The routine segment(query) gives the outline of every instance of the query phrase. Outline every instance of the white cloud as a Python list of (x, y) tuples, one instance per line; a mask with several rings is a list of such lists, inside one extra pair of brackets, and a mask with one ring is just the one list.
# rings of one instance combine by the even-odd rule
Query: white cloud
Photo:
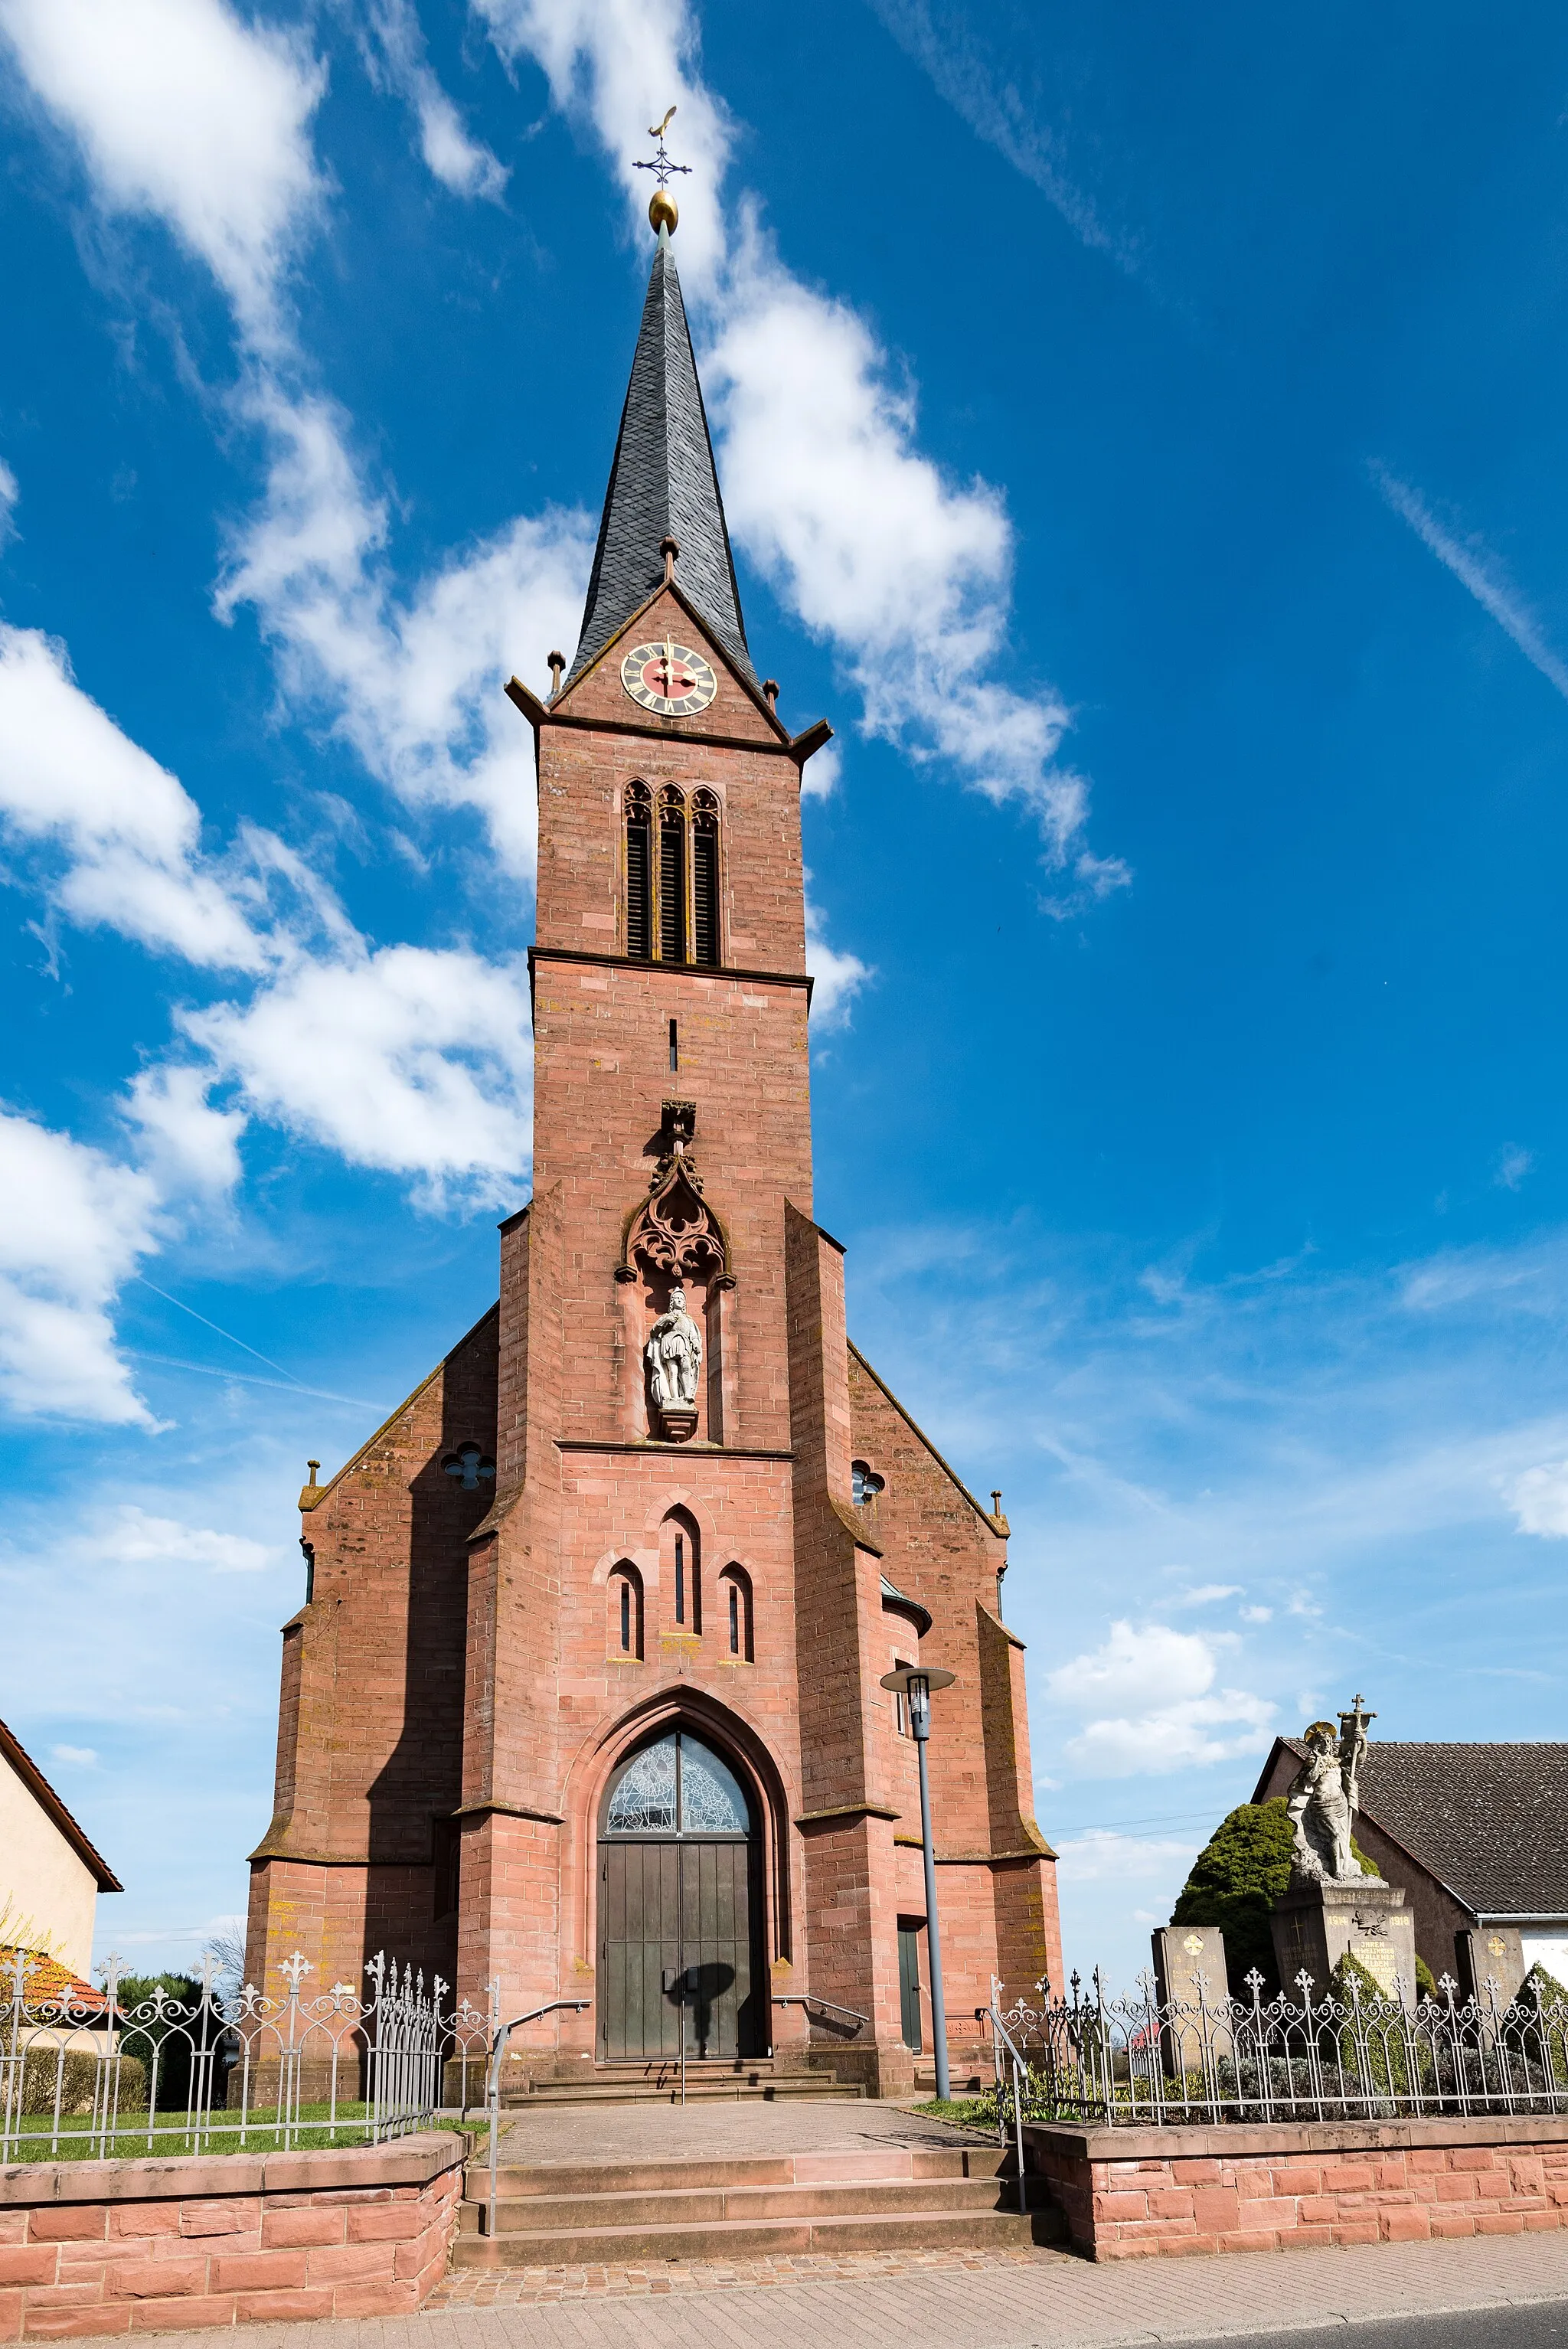
[(1267, 1742), (1275, 1707), (1245, 1691), (1215, 1687), (1217, 1640), (1153, 1623), (1138, 1629), (1126, 1619), (1115, 1621), (1103, 1646), (1057, 1669), (1046, 1678), (1047, 1693), (1056, 1704), (1082, 1717), (1082, 1725), (1063, 1748), (1084, 1775), (1115, 1776), (1208, 1764), (1257, 1750)]
[(1494, 1177), (1495, 1185), (1516, 1193), (1534, 1166), (1533, 1153), (1514, 1144), (1503, 1149), (1500, 1155)]
[(413, 806), (480, 805), (496, 843), (514, 872), (532, 873), (535, 829), (531, 741), (528, 727), (503, 695), (504, 679), (515, 669), (542, 678), (545, 653), (559, 641), (574, 642), (593, 548), (593, 526), (585, 513), (551, 509), (537, 520), (519, 519), (438, 568), (407, 598), (397, 595), (386, 553), (387, 507), (368, 495), (346, 448), (347, 419), (327, 401), (292, 398), (269, 378), (253, 387), (249, 411), (269, 436), (273, 451), (266, 492), (256, 515), (234, 536), (218, 607), (223, 617), (248, 603), (276, 649), (284, 689), (301, 702), (325, 707), (370, 772)]
[(1568, 699), (1568, 665), (1548, 642), (1540, 623), (1496, 556), (1475, 535), (1461, 541), (1440, 523), (1419, 492), (1393, 475), (1379, 463), (1372, 462), (1368, 471), (1385, 500), (1498, 624), (1527, 658), (1558, 692)]
[(510, 64), (530, 56), (546, 75), (557, 109), (576, 119), (587, 119), (611, 156), (634, 235), (646, 238), (651, 177), (635, 164), (654, 152), (648, 129), (676, 102), (678, 114), (668, 133), (671, 151), (693, 174), (674, 184), (679, 205), (682, 275), (693, 286), (707, 285), (722, 267), (726, 241), (719, 195), (731, 136), (724, 109), (700, 79), (698, 26), (686, 0), (471, 0), (499, 52)]
[(20, 1115), (0, 1111), (0, 1395), (17, 1414), (152, 1425), (115, 1350), (108, 1309), (120, 1284), (158, 1244), (158, 1198), (147, 1174), (116, 1164), (101, 1152)]
[(1073, 905), (1104, 895), (1130, 877), (1118, 861), (1093, 859), (1081, 847), (1088, 797), (1083, 781), (1054, 765), (1069, 712), (1054, 692), (1019, 693), (993, 673), (1006, 649), (1014, 540), (1000, 495), (985, 482), (954, 482), (916, 446), (914, 403), (864, 323), (847, 307), (803, 286), (781, 264), (748, 208), (735, 234), (719, 207), (729, 136), (724, 114), (699, 78), (696, 23), (681, 0), (475, 0), (503, 57), (531, 56), (546, 74), (558, 108), (590, 125), (609, 152), (635, 222), (646, 208), (644, 129), (676, 100), (675, 150), (696, 170), (681, 185), (680, 262), (687, 289), (706, 303), (710, 329), (704, 376), (720, 435), (727, 513), (738, 540), (810, 631), (831, 643), (862, 698), (865, 729), (920, 758), (940, 758), (992, 798), (1024, 801), (1040, 819), (1051, 863), (1074, 874)]
[(186, 1038), (207, 1056), (215, 1081), (234, 1083), (250, 1109), (356, 1164), (416, 1177), (418, 1195), (433, 1205), (454, 1192), (488, 1202), (511, 1199), (530, 1152), (531, 1051), (526, 973), (520, 968), (490, 964), (470, 952), (395, 946), (335, 962), (304, 959), (247, 1005), (230, 1003), (182, 1014)]
[(1190, 1868), (1197, 1847), (1190, 1841), (1132, 1837), (1107, 1829), (1090, 1829), (1058, 1845), (1058, 1867), (1063, 1879), (1075, 1885), (1094, 1882), (1133, 1884), (1154, 1878), (1171, 1884), (1172, 1896)]
[(938, 23), (931, 0), (870, 0), (874, 12), (906, 53), (922, 67), (943, 98), (974, 131), (1044, 194), (1086, 246), (1104, 253), (1130, 274), (1137, 264), (1133, 244), (1106, 230), (1090, 199), (1066, 175), (1056, 139), (1013, 80), (995, 73), (964, 11), (944, 7)]
[(0, 0), (0, 23), (37, 98), (75, 134), (102, 206), (109, 212), (159, 215), (224, 286), (250, 338), (269, 343), (277, 336), (276, 285), (322, 193), (310, 146), (309, 122), (325, 88), (325, 75), (298, 37), (273, 26), (247, 24), (220, 0)]
[(1239, 1610), (1241, 1619), (1251, 1624), (1261, 1625), (1268, 1623), (1273, 1619), (1274, 1609), (1267, 1605), (1254, 1604), (1243, 1608)]
[(1504, 1484), (1503, 1489), (1521, 1532), (1550, 1538), (1568, 1537), (1568, 1459), (1532, 1466)]
[(62, 911), (77, 923), (109, 926), (153, 949), (172, 951), (198, 966), (259, 969), (266, 951), (229, 886), (201, 861), (201, 812), (177, 780), (128, 737), (74, 681), (65, 647), (37, 632), (0, 626), (0, 822), (13, 839), (56, 845), (68, 861), (53, 894)]
[(13, 470), (4, 460), (0, 460), (0, 547), (4, 546), (15, 533), (15, 509), (20, 499), (19, 484)]
[(1181, 1592), (1170, 1603), (1181, 1607), (1202, 1607), (1211, 1605), (1230, 1598), (1243, 1595), (1243, 1587), (1238, 1585), (1211, 1583), (1191, 1588)]
[(96, 1767), (100, 1757), (95, 1749), (66, 1744), (57, 1744), (50, 1747), (51, 1758), (57, 1763), (86, 1768)]
[(422, 157), (431, 174), (456, 195), (500, 202), (510, 174), (489, 148), (469, 135), (459, 111), (430, 67), (422, 29), (412, 0), (368, 0), (367, 16), (375, 46), (366, 51), (375, 81), (394, 90), (409, 106), (418, 125)]
[(873, 969), (851, 952), (835, 949), (826, 940), (821, 912), (808, 895), (805, 911), (806, 967), (814, 982), (810, 1014), (812, 1026), (820, 1032), (847, 1026), (855, 995), (874, 977)]
[(803, 799), (827, 799), (837, 789), (842, 774), (842, 760), (838, 742), (830, 742), (804, 764), (801, 772), (801, 794)]
[(129, 1088), (125, 1115), (139, 1139), (142, 1156), (166, 1195), (222, 1196), (237, 1185), (242, 1171), (239, 1145), (248, 1123), (243, 1111), (214, 1104), (208, 1097), (211, 1071), (188, 1064), (164, 1063), (140, 1071)]
[(91, 1517), (75, 1547), (79, 1561), (113, 1568), (178, 1567), (221, 1574), (256, 1573), (278, 1562), (278, 1552), (252, 1538), (150, 1513), (135, 1504), (124, 1504)]

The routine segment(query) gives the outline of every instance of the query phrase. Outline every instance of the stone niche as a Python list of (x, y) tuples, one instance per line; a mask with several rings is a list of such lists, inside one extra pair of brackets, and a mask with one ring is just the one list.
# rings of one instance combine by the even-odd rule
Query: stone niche
[(1332, 1970), (1346, 1953), (1358, 1961), (1389, 1999), (1398, 1994), (1408, 2006), (1416, 1998), (1414, 1921), (1405, 1906), (1405, 1891), (1377, 1878), (1364, 1878), (1359, 1881), (1295, 1881), (1273, 1908), (1271, 1925), (1282, 1990), (1293, 2001), (1300, 1997), (1297, 1978), (1304, 1971), (1312, 1977), (1314, 2000), (1329, 1994)]
[(665, 1443), (725, 1442), (726, 1396), (733, 1378), (735, 1281), (728, 1269), (729, 1247), (721, 1221), (703, 1195), (703, 1179), (688, 1150), (696, 1114), (690, 1103), (665, 1102), (660, 1139), (664, 1145), (647, 1198), (629, 1216), (617, 1280), (623, 1285), (623, 1396), (628, 1431), (641, 1439)]

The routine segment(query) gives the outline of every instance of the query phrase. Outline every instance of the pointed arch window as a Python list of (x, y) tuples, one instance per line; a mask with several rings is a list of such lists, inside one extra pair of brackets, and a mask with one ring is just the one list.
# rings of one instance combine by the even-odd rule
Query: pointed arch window
[(723, 1625), (727, 1651), (731, 1659), (749, 1662), (754, 1661), (752, 1603), (752, 1588), (749, 1576), (738, 1564), (731, 1563), (726, 1567), (720, 1578), (724, 1605)]
[(674, 1630), (699, 1637), (703, 1630), (703, 1601), (700, 1536), (695, 1520), (684, 1508), (670, 1511), (662, 1527), (661, 1556), (665, 1583), (667, 1613)]
[(662, 960), (678, 963), (686, 960), (686, 817), (684, 795), (673, 786), (660, 791), (658, 811), (658, 952)]
[(613, 1569), (609, 1578), (609, 1608), (608, 1645), (611, 1655), (628, 1661), (641, 1660), (644, 1654), (644, 1592), (641, 1574), (630, 1562), (622, 1562)]
[(653, 859), (652, 843), (653, 813), (651, 797), (645, 786), (634, 782), (628, 787), (625, 797), (626, 850), (626, 953), (634, 959), (651, 959), (653, 953)]
[(720, 963), (719, 873), (719, 808), (716, 794), (705, 790), (696, 792), (693, 801), (692, 842), (693, 890), (692, 960), (700, 965), (716, 968)]

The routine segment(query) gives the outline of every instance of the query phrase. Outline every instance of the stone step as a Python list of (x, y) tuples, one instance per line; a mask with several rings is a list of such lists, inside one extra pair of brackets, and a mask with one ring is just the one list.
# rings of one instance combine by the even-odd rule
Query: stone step
[(770, 2219), (734, 2219), (658, 2225), (512, 2230), (491, 2239), (464, 2234), (455, 2240), (451, 2258), (458, 2268), (532, 2268), (679, 2260), (686, 2261), (832, 2251), (951, 2248), (1004, 2248), (1065, 2240), (1065, 2220), (1059, 2211), (954, 2210), (927, 2209), (910, 2212), (851, 2212)]
[[(797, 2074), (754, 2080), (745, 2078), (701, 2079), (688, 2077), (685, 2097), (687, 2103), (747, 2100), (773, 2101), (859, 2101), (865, 2094), (860, 2083), (842, 2083), (830, 2075)], [(603, 2080), (544, 2084), (530, 2092), (502, 2093), (500, 2103), (503, 2112), (565, 2105), (680, 2104), (682, 2093), (678, 2076), (675, 2081)]]
[[(839, 2148), (809, 2153), (735, 2156), (637, 2162), (609, 2160), (497, 2165), (498, 2202), (539, 2198), (799, 2186), (855, 2186), (979, 2178), (995, 2183), (1010, 2175), (1010, 2151), (998, 2146), (980, 2143), (948, 2147), (876, 2147), (864, 2149)], [(469, 2203), (487, 2203), (490, 2174), (481, 2155), (467, 2165), (464, 2193)]]
[[(542, 2233), (758, 2220), (763, 2220), (940, 2211), (995, 2211), (1001, 2199), (1010, 2205), (1016, 2198), (1012, 2183), (982, 2177), (838, 2184), (707, 2187), (598, 2194), (589, 2193), (497, 2199), (498, 2237), (521, 2232)], [(460, 2232), (476, 2236), (483, 2231), (487, 2215), (483, 2204), (465, 2202), (460, 2210)]]

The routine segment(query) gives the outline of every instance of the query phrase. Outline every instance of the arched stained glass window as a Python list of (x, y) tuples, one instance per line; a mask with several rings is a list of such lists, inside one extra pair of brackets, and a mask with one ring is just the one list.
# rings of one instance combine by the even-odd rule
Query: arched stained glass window
[(703, 1837), (748, 1836), (751, 1828), (746, 1796), (737, 1778), (716, 1752), (686, 1733), (673, 1732), (636, 1752), (623, 1764), (612, 1785), (603, 1828), (606, 1836), (680, 1837)]

